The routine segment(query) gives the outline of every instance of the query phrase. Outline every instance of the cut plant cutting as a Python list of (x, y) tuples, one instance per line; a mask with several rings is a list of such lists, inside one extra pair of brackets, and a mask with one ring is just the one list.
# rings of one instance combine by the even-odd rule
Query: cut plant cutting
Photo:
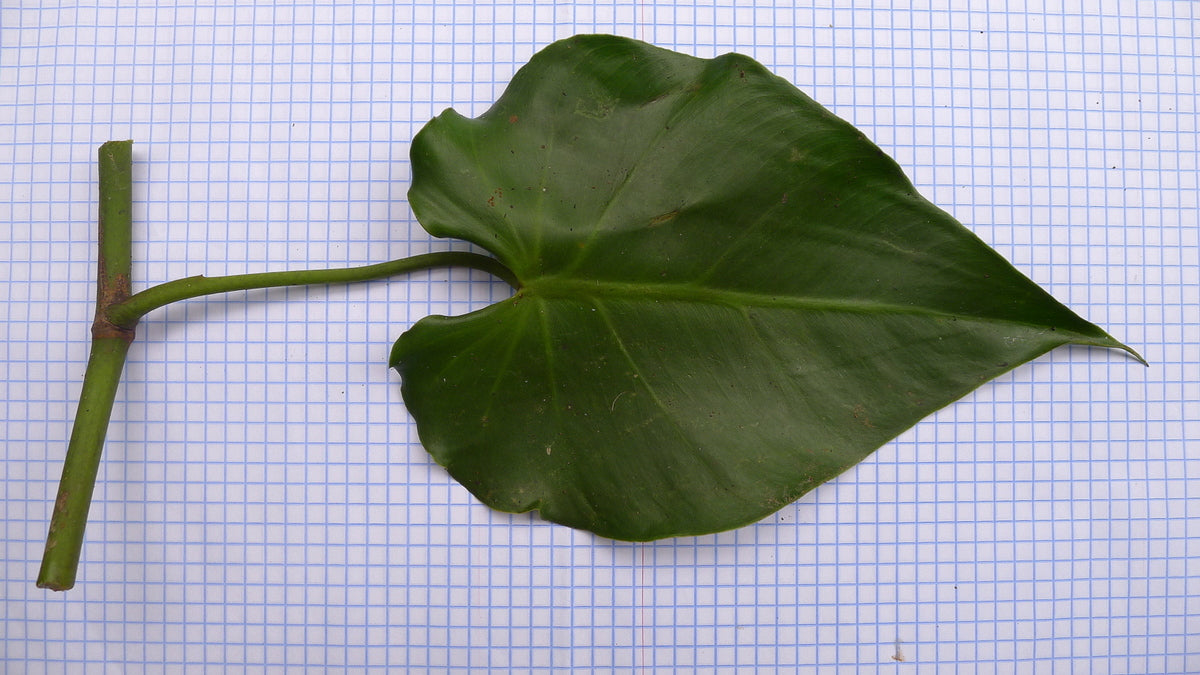
[[(411, 209), (429, 234), (471, 242), (488, 253), (438, 253), (364, 268), (185, 279), (135, 293), (101, 293), (96, 318), (106, 340), (130, 338), (140, 316), (165, 304), (204, 294), (270, 286), (361, 281), (449, 263), (487, 270), (514, 286), (513, 296), (467, 316), (423, 318), (398, 339), (390, 356), (422, 443), (436, 461), (485, 504), (510, 513), (536, 510), (545, 519), (617, 539), (642, 540), (717, 532), (758, 521), (852, 466), (913, 424), (986, 382), (1061, 345), (1076, 344), (1135, 352), (1058, 302), (956, 220), (920, 196), (897, 164), (859, 131), (750, 58), (735, 53), (705, 60), (615, 36), (587, 35), (554, 43), (530, 59), (490, 110), (471, 120), (449, 110), (430, 122), (412, 141)], [(84, 520), (108, 412), (80, 406), (89, 451), (69, 451), (40, 585), (63, 588), (73, 583)], [(128, 342), (115, 357), (93, 352), (98, 391), (114, 390)], [(128, 235), (101, 262), (101, 277), (124, 274), (111, 261), (128, 258)], [(75, 556), (55, 553), (65, 531)]]

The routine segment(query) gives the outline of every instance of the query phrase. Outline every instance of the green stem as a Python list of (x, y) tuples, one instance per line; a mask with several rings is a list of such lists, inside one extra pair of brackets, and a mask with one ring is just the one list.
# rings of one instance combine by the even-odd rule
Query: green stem
[(99, 236), (97, 310), (92, 329), (93, 341), (80, 397), (80, 401), (66, 456), (49, 528), (43, 560), (37, 582), (38, 587), (65, 591), (74, 585), (86, 522), (110, 415), (136, 322), (123, 326), (114, 325), (103, 315), (106, 307), (129, 297), (131, 288), (132, 174), (132, 141), (115, 141), (103, 144), (99, 151)]
[(99, 198), (100, 202), (97, 310), (92, 329), (93, 339), (75, 421), (67, 451), (37, 585), (51, 590), (68, 590), (75, 582), (86, 523), (100, 461), (102, 448), (125, 361), (138, 322), (146, 313), (170, 303), (204, 295), (285, 286), (362, 282), (441, 266), (465, 266), (491, 273), (517, 288), (521, 287), (515, 275), (496, 259), (470, 252), (453, 251), (424, 254), (385, 263), (342, 269), (270, 272), (216, 277), (195, 276), (161, 284), (131, 295), (131, 233), (132, 175), (131, 140), (105, 143), (100, 150)]
[(515, 287), (520, 285), (513, 273), (496, 259), (471, 252), (448, 251), (424, 254), (388, 262), (350, 268), (270, 272), (211, 277), (196, 276), (163, 283), (135, 294), (124, 301), (111, 305), (106, 312), (107, 319), (118, 326), (133, 325), (148, 312), (174, 302), (206, 295), (284, 286), (319, 285), (368, 281), (435, 267), (464, 266), (491, 273)]
[(70, 589), (74, 585), (103, 444), (130, 342), (121, 338), (100, 338), (93, 341), (77, 412), (64, 464), (37, 583), (39, 587), (60, 591)]

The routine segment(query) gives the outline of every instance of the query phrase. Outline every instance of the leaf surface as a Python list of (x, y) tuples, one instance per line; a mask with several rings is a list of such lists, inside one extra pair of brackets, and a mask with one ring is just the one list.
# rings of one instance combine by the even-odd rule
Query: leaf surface
[(537, 510), (547, 519), (626, 541), (715, 532), (757, 521), (853, 465), (917, 421), (1007, 370), (1066, 343), (1129, 349), (1052, 298), (946, 213), (920, 197), (895, 162), (851, 126), (754, 61), (737, 53), (706, 60), (611, 36), (580, 36), (550, 45), (520, 70), (495, 106), (474, 120), (447, 110), (413, 139), (411, 204), (422, 225), (434, 235), (468, 240), (491, 251), (522, 283), (513, 298), (461, 317), (426, 317), (399, 338), (391, 355), (422, 442), (436, 460), (483, 502), (506, 512)]

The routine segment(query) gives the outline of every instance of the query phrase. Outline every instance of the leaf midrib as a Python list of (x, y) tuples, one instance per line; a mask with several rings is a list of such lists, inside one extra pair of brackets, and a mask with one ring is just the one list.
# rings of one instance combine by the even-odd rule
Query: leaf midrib
[(591, 298), (630, 301), (662, 301), (726, 306), (741, 309), (751, 307), (863, 314), (902, 314), (922, 316), (934, 319), (974, 321), (987, 324), (1017, 326), (1045, 331), (1055, 330), (1063, 342), (1073, 342), (1128, 349), (1102, 332), (1092, 335), (1063, 327), (1053, 327), (1035, 323), (964, 313), (954, 313), (922, 306), (898, 304), (866, 299), (805, 297), (784, 294), (759, 293), (703, 286), (692, 283), (643, 283), (591, 280), (546, 276), (524, 282), (516, 297), (547, 300), (562, 299), (577, 300)]
[(661, 301), (722, 305), (736, 308), (755, 307), (862, 313), (892, 313), (921, 314), (945, 318), (972, 318), (1000, 323), (1019, 323), (962, 314), (956, 314), (914, 305), (902, 305), (864, 299), (804, 297), (785, 294), (759, 293), (718, 288), (688, 283), (643, 283), (573, 279), (558, 277), (543, 277), (535, 280), (524, 282), (516, 296), (543, 299), (575, 299), (592, 297), (628, 300)]

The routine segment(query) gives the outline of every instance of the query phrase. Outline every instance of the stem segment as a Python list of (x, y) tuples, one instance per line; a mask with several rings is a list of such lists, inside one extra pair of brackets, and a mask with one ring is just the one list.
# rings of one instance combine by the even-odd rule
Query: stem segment
[(37, 583), (39, 587), (61, 591), (74, 587), (88, 514), (101, 457), (102, 448), (118, 386), (130, 343), (122, 338), (100, 338), (93, 341), (78, 408), (64, 464)]
[(283, 286), (362, 282), (440, 266), (463, 266), (486, 271), (519, 288), (517, 276), (496, 259), (474, 253), (455, 251), (424, 254), (380, 264), (341, 269), (288, 271), (213, 277), (197, 276), (168, 282), (131, 295), (132, 203), (132, 141), (112, 141), (101, 146), (99, 154), (99, 240), (97, 304), (92, 346), (50, 525), (37, 586), (54, 590), (69, 590), (75, 582), (86, 522), (99, 466), (103, 444), (126, 357), (140, 318), (150, 311), (176, 301), (212, 294)]
[(103, 144), (99, 151), (99, 241), (97, 309), (92, 329), (93, 340), (74, 425), (68, 447), (37, 585), (54, 590), (67, 590), (74, 585), (86, 522), (110, 415), (136, 322), (126, 326), (113, 325), (104, 314), (107, 305), (129, 298), (131, 288), (132, 172), (131, 141), (114, 141)]

